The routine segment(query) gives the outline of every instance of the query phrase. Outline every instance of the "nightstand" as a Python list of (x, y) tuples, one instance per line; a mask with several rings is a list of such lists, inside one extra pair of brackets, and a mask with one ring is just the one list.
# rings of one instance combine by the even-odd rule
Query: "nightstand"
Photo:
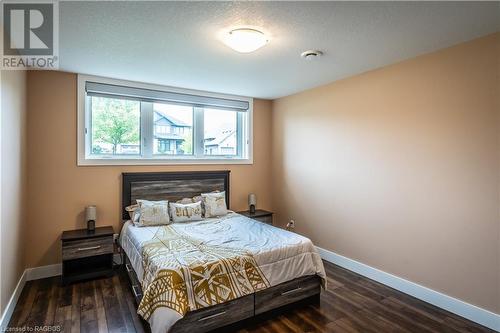
[(61, 234), (62, 248), (62, 279), (63, 283), (68, 283), (80, 280), (92, 278), (105, 275), (110, 276), (113, 270), (113, 264), (114, 244), (113, 235), (115, 230), (110, 226), (96, 228), (92, 233), (84, 229), (65, 231)]
[(249, 212), (251, 211), (243, 211), (237, 212), (237, 213), (242, 215), (268, 224), (273, 225), (273, 212), (268, 211), (259, 209), (257, 209), (254, 214)]

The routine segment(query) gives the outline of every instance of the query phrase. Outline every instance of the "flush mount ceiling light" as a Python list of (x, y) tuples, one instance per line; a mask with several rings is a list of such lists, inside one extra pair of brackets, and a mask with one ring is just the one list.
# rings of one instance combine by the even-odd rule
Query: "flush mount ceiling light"
[(308, 50), (301, 53), (301, 57), (309, 61), (316, 59), (323, 55), (323, 52), (322, 52), (318, 50)]
[(238, 28), (230, 31), (224, 34), (222, 41), (228, 46), (234, 50), (241, 53), (249, 53), (255, 51), (268, 43), (269, 39), (263, 32), (253, 28)]

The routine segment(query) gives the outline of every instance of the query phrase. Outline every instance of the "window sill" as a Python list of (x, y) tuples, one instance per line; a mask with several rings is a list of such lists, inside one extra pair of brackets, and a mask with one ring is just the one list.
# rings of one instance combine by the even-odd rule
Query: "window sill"
[(249, 165), (253, 164), (253, 159), (241, 159), (221, 158), (215, 159), (211, 158), (203, 159), (112, 159), (114, 158), (107, 159), (85, 158), (78, 159), (77, 166), (120, 166), (135, 165), (133, 166), (142, 165), (232, 165), (230, 164), (239, 165)]

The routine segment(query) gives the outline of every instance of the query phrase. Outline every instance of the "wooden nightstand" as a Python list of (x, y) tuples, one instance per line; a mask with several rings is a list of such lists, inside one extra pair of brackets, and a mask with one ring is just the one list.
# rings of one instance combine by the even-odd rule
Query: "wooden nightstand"
[(113, 264), (114, 242), (113, 237), (114, 229), (110, 226), (96, 228), (94, 232), (88, 232), (87, 229), (64, 231), (61, 236), (62, 246), (62, 279), (63, 283), (68, 283), (79, 280), (92, 278), (104, 275), (111, 275), (113, 268)]
[(237, 213), (256, 220), (272, 225), (273, 225), (273, 212), (268, 211), (259, 209), (257, 209), (254, 214), (249, 212), (251, 211), (243, 211), (237, 212)]

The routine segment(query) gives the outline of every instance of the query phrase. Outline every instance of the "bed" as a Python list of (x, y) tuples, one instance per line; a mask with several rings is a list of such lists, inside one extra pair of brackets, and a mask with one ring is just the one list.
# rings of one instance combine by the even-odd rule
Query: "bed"
[[(173, 223), (168, 228), (172, 231), (193, 239), (204, 246), (244, 249), (250, 254), (267, 283), (265, 287), (226, 302), (188, 311), (184, 316), (168, 307), (157, 307), (147, 319), (153, 333), (160, 332), (205, 332), (231, 324), (264, 313), (282, 306), (306, 299), (317, 298), (321, 291), (321, 285), (325, 285), (325, 273), (322, 262), (311, 241), (303, 236), (256, 221), (230, 211), (226, 216), (185, 223)], [(229, 171), (204, 171), (200, 172), (128, 173), (122, 174), (122, 215), (124, 222), (119, 239), (124, 255), (125, 266), (131, 283), (131, 288), (138, 305), (143, 301), (144, 292), (142, 287), (145, 279), (144, 258), (144, 246), (160, 233), (162, 227), (137, 227), (129, 220), (125, 208), (139, 199), (157, 200), (166, 199), (173, 201), (191, 197), (216, 190), (225, 192), (228, 209), (230, 197)]]

